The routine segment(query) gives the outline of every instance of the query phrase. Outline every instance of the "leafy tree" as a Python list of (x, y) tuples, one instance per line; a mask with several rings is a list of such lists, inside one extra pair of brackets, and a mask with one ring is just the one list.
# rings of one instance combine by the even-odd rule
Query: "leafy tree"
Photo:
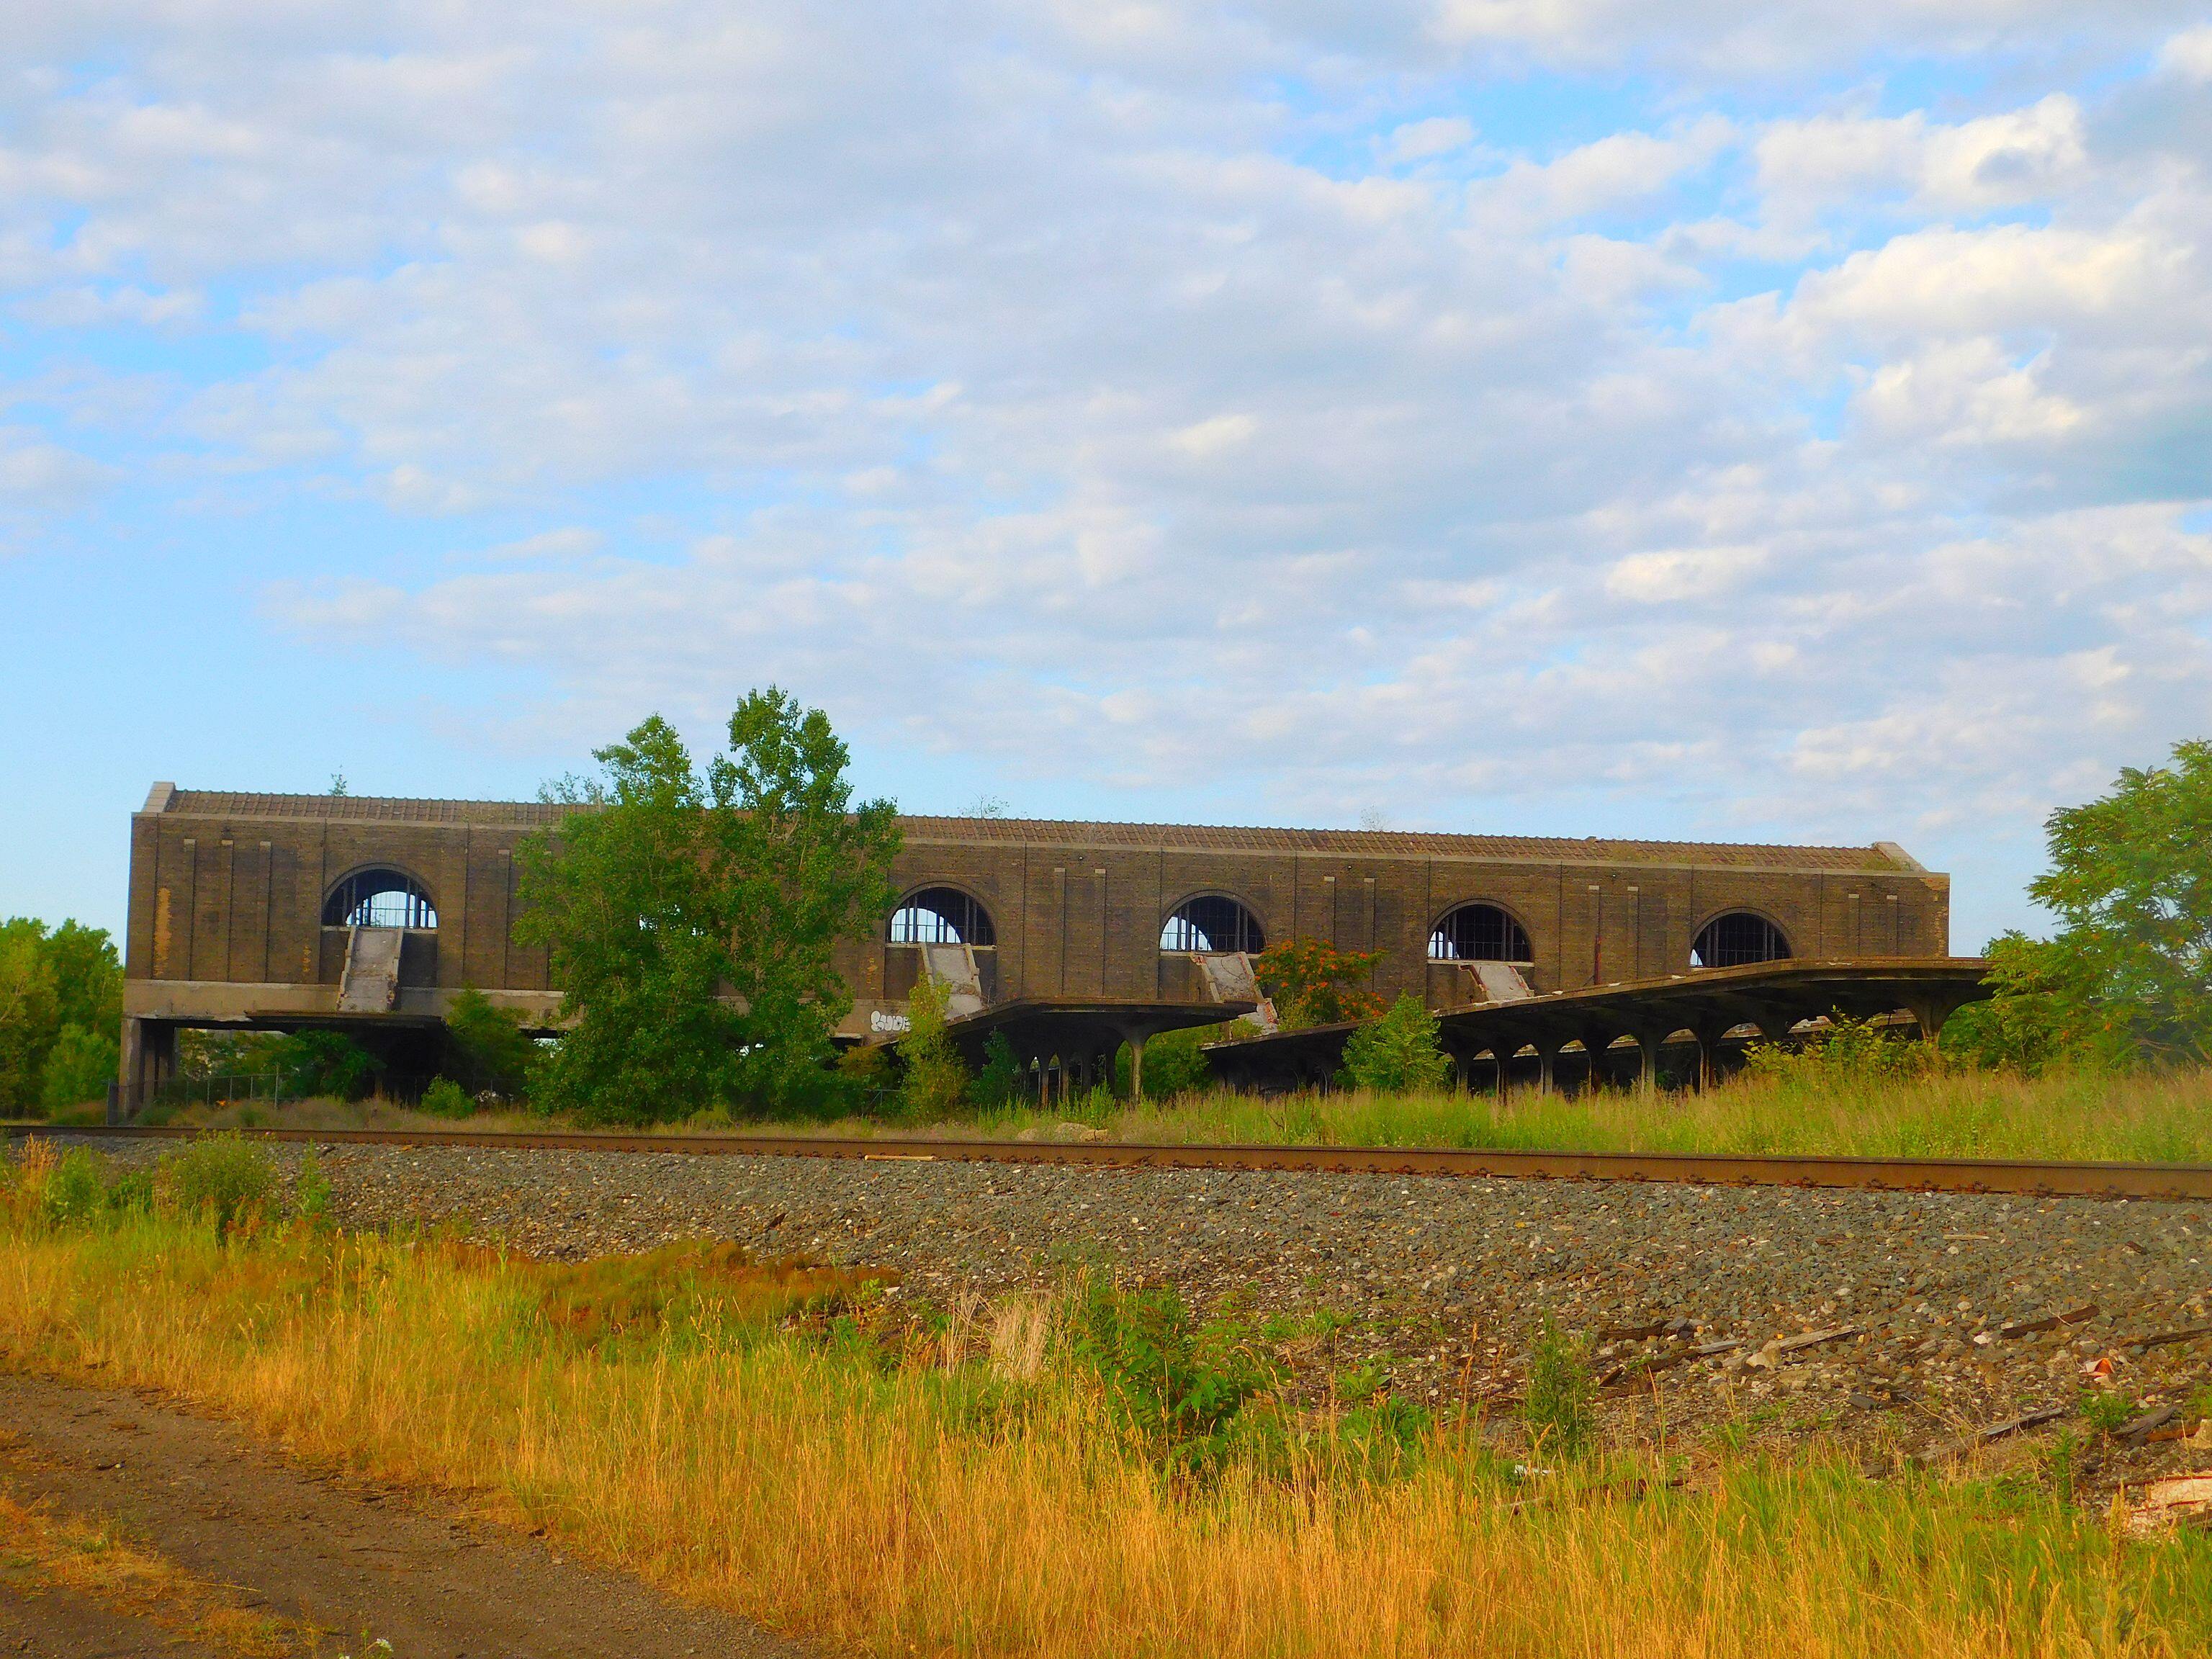
[(508, 1100), (520, 1099), (528, 1092), (532, 1074), (538, 1060), (538, 1045), (523, 1032), (520, 1015), (495, 1006), (481, 991), (466, 987), (456, 995), (446, 1021), (451, 1058), (459, 1085), (474, 1094), (488, 1091)]
[(2051, 869), (2030, 884), (2031, 896), (2060, 919), (2055, 936), (2042, 942), (2011, 934), (1992, 945), (1992, 975), (1999, 993), (1990, 1008), (1963, 1012), (1958, 1047), (2033, 1066), (2059, 1053), (2092, 1063), (2118, 1065), (2212, 1058), (2212, 743), (2198, 740), (2176, 745), (2170, 767), (2124, 769), (2112, 792), (2096, 801), (2054, 811), (2045, 822)]
[(586, 1121), (675, 1120), (732, 1095), (738, 1054), (749, 1036), (743, 1012), (720, 995), (731, 966), (727, 926), (709, 868), (706, 793), (678, 734), (657, 714), (634, 729), (623, 742), (596, 751), (604, 780), (563, 780), (547, 787), (546, 799), (576, 808), (554, 830), (525, 839), (516, 850), (522, 911), (515, 929), (520, 939), (547, 946), (570, 1026), (548, 1061), (539, 1084), (540, 1104), (573, 1111)]
[(42, 1072), (41, 1103), (49, 1112), (103, 1098), (109, 1083), (117, 1078), (119, 1069), (119, 1041), (107, 1030), (96, 1030), (71, 1023), (62, 1026), (46, 1059)]
[(58, 1027), (58, 1000), (53, 969), (43, 949), (45, 931), (41, 923), (16, 918), (0, 925), (0, 1115), (21, 1115), (35, 1110), (41, 1102), (43, 1069)]
[(896, 1044), (904, 1071), (902, 1094), (905, 1115), (919, 1121), (936, 1120), (957, 1110), (967, 1098), (972, 1083), (966, 1066), (947, 1034), (945, 1008), (947, 994), (942, 985), (925, 974), (915, 984), (908, 1002), (909, 1030)]
[(1265, 951), (1254, 963), (1262, 992), (1273, 1002), (1279, 1028), (1291, 1030), (1350, 1020), (1371, 1018), (1383, 1012), (1382, 999), (1362, 985), (1382, 959), (1382, 953), (1346, 951), (1315, 939), (1293, 939)]
[(1403, 993), (1386, 1013), (1354, 1032), (1345, 1045), (1344, 1076), (1352, 1085), (1382, 1093), (1442, 1089), (1450, 1077), (1451, 1063), (1440, 1045), (1437, 1018), (1412, 993)]
[(518, 933), (549, 949), (571, 1028), (543, 1069), (538, 1103), (597, 1121), (674, 1118), (735, 1099), (775, 1112), (813, 1108), (826, 1098), (833, 1032), (850, 1003), (832, 958), (838, 939), (862, 931), (893, 897), (887, 873), (898, 835), (890, 802), (853, 804), (846, 750), (824, 717), (772, 688), (747, 696), (730, 720), (731, 754), (715, 758), (702, 780), (675, 730), (656, 714), (596, 757), (605, 777), (550, 785), (546, 799), (579, 809), (518, 849), (524, 910)]
[[(121, 1018), (122, 968), (107, 933), (69, 921), (52, 931), (33, 918), (14, 918), (0, 925), (0, 1115), (35, 1112), (50, 1101), (70, 1106), (100, 1094), (117, 1069), (116, 1053)], [(110, 1055), (106, 1072), (86, 1088), (89, 1066), (100, 1051)], [(64, 1034), (72, 1029), (60, 1074), (47, 1074)]]
[(850, 755), (824, 715), (771, 687), (748, 694), (730, 717), (728, 752), (710, 768), (712, 844), (717, 888), (726, 896), (731, 985), (745, 1006), (748, 1042), (740, 1060), (739, 1085), (746, 1096), (775, 1110), (810, 1105), (819, 1099), (825, 1066), (835, 1054), (830, 1035), (851, 1007), (850, 994), (833, 960), (837, 940), (866, 932), (896, 898), (889, 872), (901, 841), (894, 806), (887, 799), (855, 803), (847, 773)]
[(43, 950), (55, 977), (58, 1021), (63, 1025), (76, 1024), (113, 1037), (120, 1031), (123, 978), (119, 957), (107, 931), (66, 921), (45, 938)]

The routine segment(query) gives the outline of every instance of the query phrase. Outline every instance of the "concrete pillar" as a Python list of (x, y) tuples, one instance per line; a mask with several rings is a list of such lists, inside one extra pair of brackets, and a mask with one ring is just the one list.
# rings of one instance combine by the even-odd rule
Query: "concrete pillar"
[(1635, 1035), (1639, 1054), (1638, 1091), (1648, 1097), (1656, 1091), (1659, 1060), (1666, 1033), (1638, 1031)]
[(1493, 1045), (1491, 1050), (1497, 1073), (1497, 1095), (1501, 1108), (1510, 1103), (1510, 1069), (1511, 1053), (1506, 1044)]
[(1124, 1037), (1131, 1052), (1132, 1069), (1132, 1099), (1140, 1103), (1144, 1098), (1143, 1060), (1146, 1036), (1142, 1031), (1132, 1031)]
[(124, 1024), (120, 1080), (123, 1085), (121, 1106), (126, 1117), (135, 1117), (176, 1074), (177, 1027), (167, 1022), (126, 1018)]
[(1558, 1048), (1541, 1043), (1538, 1043), (1539, 1074), (1538, 1086), (1540, 1092), (1547, 1095), (1555, 1092), (1555, 1063)]

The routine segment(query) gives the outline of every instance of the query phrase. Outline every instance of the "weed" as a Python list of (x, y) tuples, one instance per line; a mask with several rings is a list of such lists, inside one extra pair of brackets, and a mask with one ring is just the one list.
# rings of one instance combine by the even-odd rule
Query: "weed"
[(328, 1228), (332, 1186), (313, 1147), (305, 1152), (295, 1180), (292, 1198), (295, 1215), (317, 1231)]
[(234, 1133), (198, 1139), (164, 1160), (155, 1190), (167, 1203), (185, 1216), (211, 1219), (218, 1238), (225, 1238), (246, 1214), (262, 1206), (276, 1182), (273, 1165), (264, 1150)]
[(1070, 1298), (1068, 1348), (1072, 1358), (1099, 1382), (1115, 1413), (1133, 1435), (1176, 1467), (1203, 1468), (1218, 1462), (1229, 1449), (1231, 1429), (1249, 1402), (1277, 1384), (1279, 1370), (1240, 1327), (1225, 1322), (1198, 1326), (1172, 1286), (1127, 1291), (1102, 1278), (1086, 1277), (1075, 1286)]
[(88, 1150), (76, 1147), (63, 1156), (45, 1183), (41, 1201), (46, 1220), (54, 1226), (87, 1224), (105, 1208), (106, 1194), (100, 1159)]
[(2101, 1436), (2108, 1436), (2141, 1413), (2140, 1401), (2126, 1393), (2116, 1390), (2094, 1390), (2085, 1393), (2077, 1402), (2077, 1412), (2083, 1422), (2094, 1431)]
[(1534, 1440), (1545, 1450), (1563, 1455), (1575, 1452), (1586, 1442), (1593, 1427), (1595, 1389), (1585, 1344), (1561, 1331), (1547, 1314), (1533, 1351), (1522, 1414)]
[(429, 1115), (448, 1118), (459, 1118), (472, 1115), (477, 1104), (460, 1085), (441, 1076), (433, 1080), (422, 1097), (420, 1109)]

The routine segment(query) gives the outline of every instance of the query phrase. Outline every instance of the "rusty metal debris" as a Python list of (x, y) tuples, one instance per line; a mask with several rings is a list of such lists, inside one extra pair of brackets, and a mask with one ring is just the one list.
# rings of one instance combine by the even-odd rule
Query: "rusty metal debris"
[(2014, 1340), (2052, 1330), (2061, 1326), (2080, 1323), (2095, 1316), (2100, 1311), (2095, 1304), (2088, 1304), (2073, 1310), (2032, 1321), (2012, 1322), (2002, 1326), (1997, 1334), (2002, 1340)]

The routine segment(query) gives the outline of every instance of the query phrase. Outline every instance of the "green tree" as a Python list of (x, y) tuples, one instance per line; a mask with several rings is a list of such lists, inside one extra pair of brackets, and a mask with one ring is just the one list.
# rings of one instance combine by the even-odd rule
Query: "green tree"
[(369, 1095), (383, 1066), (380, 1058), (343, 1032), (309, 1030), (284, 1034), (266, 1045), (242, 1045), (229, 1050), (232, 1064), (269, 1065), (282, 1074), (283, 1088), (291, 1096), (356, 1100)]
[(747, 696), (730, 720), (731, 753), (715, 759), (702, 779), (674, 729), (656, 715), (596, 756), (604, 778), (550, 785), (545, 798), (574, 809), (556, 827), (520, 847), (523, 939), (548, 947), (570, 1028), (540, 1072), (538, 1103), (596, 1121), (668, 1120), (733, 1100), (775, 1113), (816, 1109), (828, 1098), (832, 1032), (851, 1005), (833, 957), (838, 939), (864, 932), (892, 899), (888, 869), (898, 841), (894, 810), (886, 800), (853, 804), (846, 750), (823, 716), (772, 688)]
[(1024, 1081), (1022, 1070), (1008, 1038), (1003, 1031), (994, 1031), (986, 1040), (983, 1051), (983, 1064), (969, 1088), (969, 1097), (979, 1106), (988, 1108), (1005, 1107), (1015, 1098)]
[(1352, 1085), (1383, 1093), (1438, 1089), (1443, 1086), (1450, 1076), (1451, 1062), (1440, 1046), (1437, 1019), (1416, 996), (1404, 992), (1385, 1014), (1354, 1032), (1345, 1045), (1344, 1075)]
[(63, 1025), (74, 1024), (113, 1037), (118, 1036), (122, 1014), (123, 968), (109, 933), (66, 920), (45, 938), (43, 950), (55, 977), (58, 1021)]
[(1992, 976), (1998, 991), (1992, 1006), (1968, 1019), (1960, 1033), (1961, 1047), (1990, 1051), (2030, 1066), (2055, 1054), (2108, 1065), (2212, 1059), (2212, 744), (2197, 739), (2176, 745), (2170, 767), (2124, 769), (2112, 792), (2098, 800), (2053, 812), (2045, 823), (2051, 868), (2030, 884), (2031, 896), (2060, 921), (2053, 938), (2040, 942), (2014, 934), (1992, 945)]
[(850, 993), (833, 959), (839, 939), (866, 933), (895, 898), (889, 870), (901, 842), (894, 805), (886, 799), (856, 803), (847, 772), (850, 755), (822, 710), (806, 708), (774, 686), (748, 694), (730, 717), (728, 752), (711, 767), (713, 872), (726, 903), (730, 952), (728, 980), (746, 1009), (746, 1043), (739, 1061), (739, 1085), (745, 1097), (771, 1109), (809, 1109), (821, 1101), (825, 1068), (835, 1057), (831, 1035), (851, 1007)]
[(44, 1066), (58, 1031), (58, 996), (53, 969), (44, 949), (45, 926), (27, 919), (13, 919), (0, 926), (0, 1115), (16, 1116), (35, 1112), (42, 1103)]
[(105, 1098), (107, 1085), (117, 1078), (119, 1069), (119, 1039), (106, 1030), (95, 1030), (78, 1024), (63, 1024), (46, 1057), (42, 1071), (41, 1104), (50, 1112)]
[(720, 994), (730, 968), (728, 930), (709, 870), (706, 793), (674, 728), (656, 714), (596, 755), (604, 778), (550, 784), (545, 799), (573, 808), (553, 830), (526, 839), (516, 848), (521, 906), (517, 937), (547, 947), (569, 1025), (539, 1078), (539, 1104), (573, 1111), (586, 1121), (676, 1119), (730, 1097), (746, 1030), (743, 1013)]

